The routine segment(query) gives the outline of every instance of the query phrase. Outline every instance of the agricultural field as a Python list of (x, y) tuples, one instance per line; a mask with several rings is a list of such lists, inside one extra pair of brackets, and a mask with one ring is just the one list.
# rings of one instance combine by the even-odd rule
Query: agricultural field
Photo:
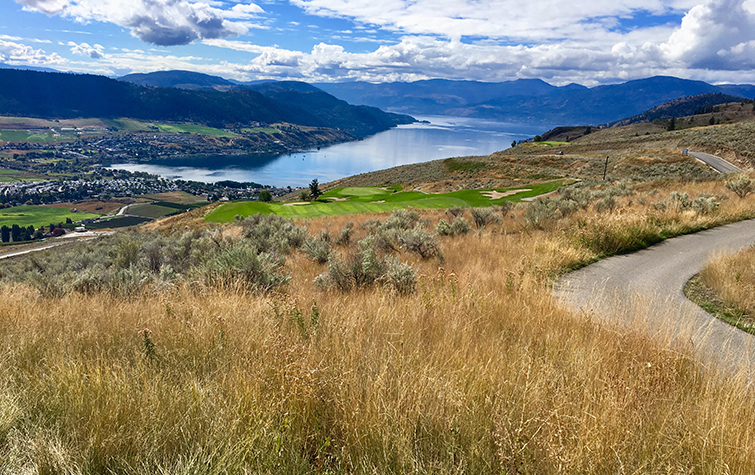
[(0, 170), (0, 183), (16, 182), (23, 181), (41, 181), (42, 179), (28, 173), (22, 171), (12, 170)]
[(125, 118), (120, 118), (108, 121), (116, 128), (122, 131), (133, 132), (156, 131), (167, 133), (185, 133), (200, 134), (215, 137), (234, 137), (238, 135), (221, 129), (211, 127), (189, 124), (172, 124), (156, 122), (143, 121), (135, 119)]
[(22, 205), (9, 208), (0, 209), (0, 226), (4, 225), (9, 226), (16, 224), (20, 226), (27, 226), (32, 225), (36, 228), (42, 226), (46, 226), (52, 223), (56, 223), (65, 222), (67, 217), (76, 222), (80, 221), (83, 219), (96, 218), (100, 216), (99, 214), (87, 213), (72, 213), (67, 209), (50, 206)]
[(481, 207), (499, 205), (504, 201), (518, 202), (522, 200), (554, 191), (568, 182), (567, 180), (557, 180), (521, 188), (516, 188), (493, 190), (461, 190), (456, 192), (435, 194), (418, 191), (402, 191), (400, 186), (386, 187), (353, 187), (337, 188), (324, 193), (317, 202), (266, 203), (255, 201), (248, 201), (231, 203), (221, 206), (207, 215), (206, 220), (212, 222), (229, 222), (234, 220), (236, 215), (247, 216), (257, 213), (272, 214), (288, 218), (309, 218), (352, 214), (389, 212), (395, 209), (405, 209), (411, 207), (422, 209), (439, 209), (457, 207)]

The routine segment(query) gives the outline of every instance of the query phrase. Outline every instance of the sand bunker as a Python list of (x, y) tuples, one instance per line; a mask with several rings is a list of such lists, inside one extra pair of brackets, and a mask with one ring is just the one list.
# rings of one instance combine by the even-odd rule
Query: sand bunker
[(371, 203), (385, 203), (385, 200), (380, 200), (378, 201), (371, 201)]
[(283, 206), (289, 206), (306, 205), (310, 203), (306, 202), (292, 202), (290, 203), (284, 203)]
[(334, 201), (346, 201), (350, 199), (350, 197), (325, 197), (322, 199), (326, 199)]
[(494, 200), (513, 195), (522, 192), (529, 191), (533, 191), (530, 189), (519, 189), (517, 190), (511, 190), (500, 192), (494, 190), (490, 191), (481, 192), (482, 195), (489, 198), (489, 199)]

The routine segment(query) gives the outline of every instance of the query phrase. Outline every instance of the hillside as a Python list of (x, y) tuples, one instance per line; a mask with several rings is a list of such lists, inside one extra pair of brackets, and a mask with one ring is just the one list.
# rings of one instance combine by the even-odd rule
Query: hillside
[(248, 86), (245, 88), (259, 92), (282, 106), (288, 115), (298, 117), (301, 124), (315, 126), (328, 126), (344, 130), (358, 136), (369, 135), (370, 131), (375, 129), (384, 130), (399, 124), (406, 124), (414, 122), (413, 117), (392, 113), (387, 113), (375, 107), (365, 106), (353, 106), (342, 100), (338, 99), (316, 87), (300, 82), (287, 81), (283, 82), (271, 82)]
[[(158, 87), (145, 87), (100, 76), (0, 69), (0, 115), (51, 118), (99, 117), (106, 118), (127, 117), (146, 120), (190, 122), (219, 127), (259, 123), (268, 124), (279, 122), (322, 127), (339, 128), (357, 136), (364, 136), (386, 130), (393, 126), (414, 119), (388, 114), (378, 110), (365, 111), (332, 98), (330, 106), (350, 115), (348, 123), (336, 120), (338, 113), (327, 114), (328, 103), (313, 111), (292, 110), (290, 105), (281, 103), (259, 92), (248, 89), (235, 89), (224, 92), (208, 89), (198, 90)], [(281, 91), (278, 100), (284, 100), (287, 92)]]
[(620, 126), (643, 122), (651, 122), (655, 120), (667, 120), (673, 118), (685, 117), (708, 112), (713, 112), (713, 106), (729, 103), (748, 101), (745, 98), (720, 93), (709, 93), (681, 98), (662, 104), (640, 114), (609, 124), (609, 126)]
[(172, 70), (170, 71), (158, 71), (150, 73), (135, 73), (120, 77), (118, 80), (124, 81), (143, 86), (164, 87), (173, 87), (183, 89), (203, 89), (208, 88), (220, 90), (226, 90), (236, 85), (232, 82), (220, 77), (189, 71)]

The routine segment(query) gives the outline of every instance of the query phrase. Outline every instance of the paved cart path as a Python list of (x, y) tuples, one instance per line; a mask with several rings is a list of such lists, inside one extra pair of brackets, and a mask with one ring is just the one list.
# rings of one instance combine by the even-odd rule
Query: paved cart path
[(670, 331), (676, 337), (693, 343), (704, 363), (733, 368), (743, 365), (751, 368), (755, 362), (755, 337), (720, 321), (687, 299), (682, 292), (686, 282), (703, 268), (712, 254), (718, 252), (732, 252), (755, 243), (755, 220), (747, 220), (693, 234), (677, 237), (632, 254), (608, 258), (566, 275), (556, 285), (554, 293), (569, 306), (579, 311), (593, 312), (597, 316), (621, 323), (636, 317), (642, 311), (651, 332)]

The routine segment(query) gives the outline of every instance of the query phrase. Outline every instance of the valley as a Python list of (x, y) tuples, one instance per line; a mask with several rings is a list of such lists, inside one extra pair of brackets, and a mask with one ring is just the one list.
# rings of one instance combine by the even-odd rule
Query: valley
[[(111, 473), (630, 473), (753, 472), (755, 407), (748, 366), (712, 362), (696, 339), (678, 338), (677, 327), (703, 318), (677, 304), (678, 321), (652, 320), (664, 295), (628, 299), (632, 310), (621, 321), (606, 318), (625, 308), (626, 301), (605, 307), (570, 307), (553, 296), (554, 282), (606, 258), (641, 250), (670, 239), (755, 218), (754, 135), (751, 103), (736, 102), (695, 107), (699, 112), (613, 127), (565, 126), (505, 140), (507, 146), (488, 154), (452, 156), (380, 169), (297, 188), (264, 186), (250, 181), (202, 183), (106, 168), (107, 154), (159, 155), (161, 150), (232, 146), (246, 136), (327, 132), (276, 122), (217, 127), (209, 124), (138, 119), (99, 119), (106, 129), (65, 138), (4, 142), (0, 220), (26, 220), (43, 234), (44, 243), (4, 244), (0, 256), (33, 250), (0, 261), (0, 471)], [(734, 174), (719, 174), (684, 150), (719, 155), (746, 171)], [(88, 120), (69, 127), (99, 126)]]

